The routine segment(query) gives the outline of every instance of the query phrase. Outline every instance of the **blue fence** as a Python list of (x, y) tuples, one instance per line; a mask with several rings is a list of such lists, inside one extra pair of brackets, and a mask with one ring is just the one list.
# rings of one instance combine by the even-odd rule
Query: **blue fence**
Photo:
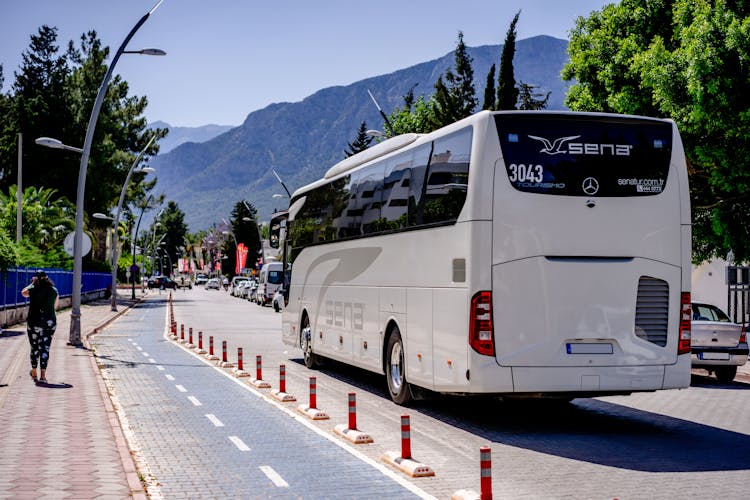
[[(44, 270), (55, 285), (61, 298), (72, 296), (73, 271), (56, 268), (11, 268), (2, 274), (2, 296), (0, 305), (3, 309), (26, 305), (29, 301), (21, 295), (21, 290), (30, 283), (33, 275), (39, 269)], [(110, 273), (88, 272), (82, 272), (82, 294), (106, 290), (111, 286), (111, 277)]]

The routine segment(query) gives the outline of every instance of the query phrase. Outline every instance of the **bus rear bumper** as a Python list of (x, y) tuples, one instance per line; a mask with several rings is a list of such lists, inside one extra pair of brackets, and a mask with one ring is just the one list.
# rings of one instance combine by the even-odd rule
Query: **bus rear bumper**
[[(568, 367), (499, 367), (502, 375), (510, 372), (511, 385), (507, 376), (490, 377), (487, 371), (490, 367), (485, 365), (485, 373), (472, 373), (472, 386), (475, 380), (498, 381), (497, 385), (485, 383), (480, 387), (475, 387), (473, 392), (505, 394), (514, 393), (552, 394), (557, 393), (575, 394), (580, 393), (582, 398), (592, 395), (620, 394), (667, 389), (687, 388), (690, 383), (690, 355), (680, 355), (676, 364), (670, 365), (638, 366)], [(477, 379), (473, 375), (481, 375)]]

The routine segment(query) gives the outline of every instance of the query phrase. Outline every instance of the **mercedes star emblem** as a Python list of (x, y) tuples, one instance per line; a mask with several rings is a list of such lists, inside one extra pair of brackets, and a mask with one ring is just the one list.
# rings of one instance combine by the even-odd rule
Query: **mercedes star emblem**
[(583, 191), (588, 195), (593, 195), (597, 193), (599, 189), (599, 183), (595, 178), (591, 177), (587, 177), (582, 184)]

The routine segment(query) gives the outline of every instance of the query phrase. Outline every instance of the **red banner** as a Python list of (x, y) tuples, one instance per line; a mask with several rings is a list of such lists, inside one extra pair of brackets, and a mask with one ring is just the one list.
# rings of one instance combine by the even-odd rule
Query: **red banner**
[(240, 243), (237, 247), (236, 261), (236, 265), (235, 274), (240, 274), (245, 267), (246, 262), (248, 253), (248, 247), (245, 246), (244, 243)]

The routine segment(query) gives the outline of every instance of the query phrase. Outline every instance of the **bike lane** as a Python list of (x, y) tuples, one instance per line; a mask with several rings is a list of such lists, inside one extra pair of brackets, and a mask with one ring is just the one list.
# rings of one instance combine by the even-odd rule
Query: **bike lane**
[(149, 494), (154, 497), (202, 496), (216, 498), (243, 497), (309, 498), (432, 498), (413, 485), (378, 466), (365, 461), (332, 438), (321, 434), (259, 396), (236, 379), (231, 378), (164, 338), (166, 300), (148, 300), (91, 339), (98, 361), (109, 387), (140, 469), (149, 484)]

